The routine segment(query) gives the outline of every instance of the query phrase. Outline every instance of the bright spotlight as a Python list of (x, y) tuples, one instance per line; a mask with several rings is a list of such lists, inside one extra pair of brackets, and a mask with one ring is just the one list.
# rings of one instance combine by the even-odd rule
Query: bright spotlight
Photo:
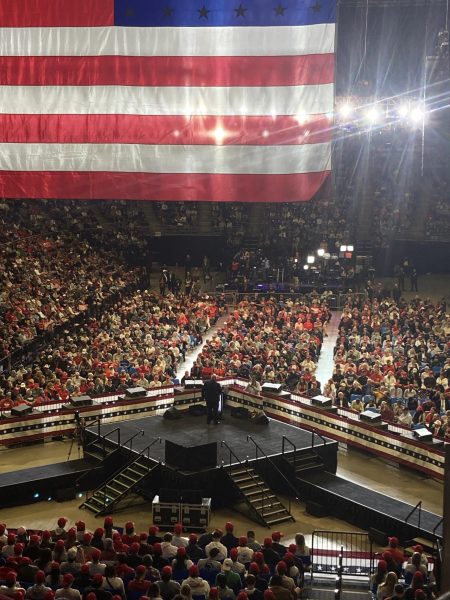
[(379, 110), (375, 107), (370, 107), (367, 111), (366, 115), (366, 119), (372, 124), (376, 123), (380, 118), (380, 114)]
[(323, 248), (319, 248), (317, 251), (317, 253), (319, 257), (323, 257), (325, 253), (325, 250)]
[(309, 265), (307, 264), (306, 263), (303, 267), (303, 268), (306, 272), (309, 268)]
[(353, 252), (354, 250), (354, 246), (352, 245), (348, 245), (347, 247), (347, 251), (349, 252)]
[(340, 248), (340, 252), (346, 252), (347, 250), (347, 245), (341, 245)]
[(344, 103), (346, 104), (341, 105), (338, 110), (340, 116), (344, 118), (346, 118), (350, 117), (353, 111), (353, 107), (348, 103)]
[(217, 126), (213, 133), (214, 136), (217, 144), (222, 144), (225, 137), (225, 131), (221, 126)]
[(313, 255), (309, 255), (308, 257), (307, 255), (307, 263), (310, 264), (314, 264), (315, 260), (315, 257)]
[(409, 113), (410, 109), (410, 108), (408, 104), (404, 104), (400, 106), (398, 110), (398, 115), (403, 119), (407, 117)]
[(302, 111), (299, 111), (296, 116), (296, 119), (299, 125), (303, 125), (307, 122), (308, 118), (308, 114)]
[(33, 498), (36, 499), (38, 499), (40, 496), (39, 492), (37, 492), (33, 494)]
[(424, 110), (420, 107), (415, 107), (411, 112), (410, 116), (411, 120), (414, 124), (418, 124), (424, 121), (425, 115), (425, 114)]

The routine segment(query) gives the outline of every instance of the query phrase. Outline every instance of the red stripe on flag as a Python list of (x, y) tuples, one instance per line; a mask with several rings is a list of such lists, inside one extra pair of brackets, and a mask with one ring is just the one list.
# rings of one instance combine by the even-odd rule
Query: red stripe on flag
[(0, 27), (71, 27), (82, 26), (89, 27), (114, 25), (114, 0), (0, 0)]
[(95, 56), (62, 56), (28, 57), (12, 56), (0, 57), (0, 70), (2, 85), (20, 86), (81, 85), (168, 86), (230, 87), (237, 86), (277, 86), (327, 84), (334, 82), (334, 53), (302, 56), (204, 57), (179, 57)]
[(330, 171), (304, 174), (274, 175), (177, 174), (127, 173), (93, 172), (46, 172), (1, 171), (0, 176), (0, 196), (7, 198), (46, 198), (69, 199), (122, 199), (168, 201), (202, 201), (269, 202), (308, 201), (318, 192)]
[[(308, 122), (301, 124), (295, 118), (288, 116), (267, 117), (261, 116), (250, 117), (176, 116), (108, 115), (70, 115), (0, 114), (0, 143), (115, 143), (181, 145), (229, 145), (233, 144), (265, 146), (310, 144), (328, 142), (331, 138), (330, 122), (327, 117), (320, 115), (312, 116)], [(217, 133), (221, 139), (217, 139)]]

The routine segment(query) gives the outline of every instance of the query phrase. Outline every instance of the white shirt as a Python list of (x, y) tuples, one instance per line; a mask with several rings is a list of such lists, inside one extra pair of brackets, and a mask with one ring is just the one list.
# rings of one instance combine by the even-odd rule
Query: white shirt
[(166, 559), (169, 558), (173, 558), (176, 556), (177, 552), (177, 547), (175, 546), (170, 542), (164, 542), (164, 540), (161, 544), (162, 553), (162, 557)]
[(218, 540), (213, 540), (212, 542), (208, 544), (205, 548), (205, 552), (207, 556), (209, 556), (210, 550), (213, 548), (218, 548), (219, 550), (219, 554), (214, 558), (219, 561), (223, 561), (228, 556), (228, 552), (226, 547)]

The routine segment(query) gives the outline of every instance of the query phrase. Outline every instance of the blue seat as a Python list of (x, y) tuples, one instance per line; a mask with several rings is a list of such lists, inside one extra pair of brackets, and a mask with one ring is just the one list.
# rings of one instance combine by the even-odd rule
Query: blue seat
[(361, 400), (362, 398), (363, 397), (359, 394), (351, 394), (350, 399), (351, 403), (352, 402), (355, 400)]

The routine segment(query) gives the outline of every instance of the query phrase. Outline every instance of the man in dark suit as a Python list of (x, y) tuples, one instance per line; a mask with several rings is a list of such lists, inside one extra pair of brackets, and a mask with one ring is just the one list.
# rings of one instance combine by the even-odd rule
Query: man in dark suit
[(207, 415), (207, 424), (210, 424), (213, 420), (215, 424), (219, 424), (219, 417), (218, 412), (220, 397), (222, 390), (221, 386), (217, 381), (216, 375), (214, 373), (211, 375), (211, 379), (206, 381), (203, 386), (203, 397), (206, 401)]

